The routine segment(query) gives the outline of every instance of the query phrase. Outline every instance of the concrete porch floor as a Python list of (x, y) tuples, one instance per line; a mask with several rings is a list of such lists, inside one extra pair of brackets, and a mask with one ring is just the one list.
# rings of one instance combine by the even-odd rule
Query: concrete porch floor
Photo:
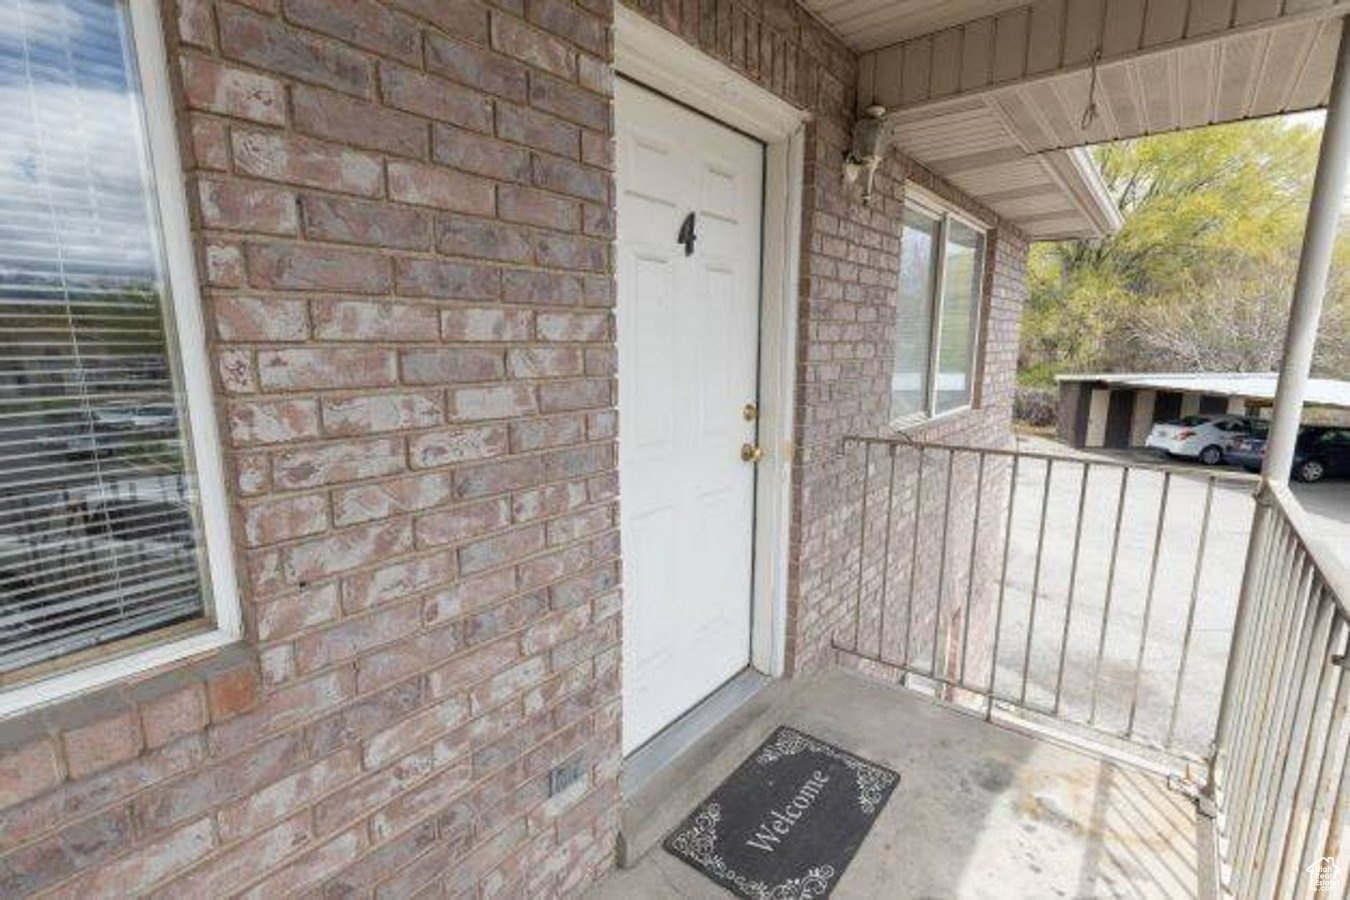
[[(899, 772), (902, 781), (835, 889), (834, 898), (1008, 898), (1213, 897), (1209, 820), (1197, 816), (1193, 803), (1167, 787), (1163, 778), (989, 724), (902, 690), (836, 669), (795, 683), (778, 682), (756, 699), (755, 708), (722, 725), (703, 740), (713, 747), (691, 749), (638, 793), (629, 812), (633, 830), (647, 830), (643, 845), (658, 841), (778, 724), (792, 725)], [(732, 896), (656, 844), (629, 869), (615, 871), (589, 891), (590, 900), (711, 898)]]

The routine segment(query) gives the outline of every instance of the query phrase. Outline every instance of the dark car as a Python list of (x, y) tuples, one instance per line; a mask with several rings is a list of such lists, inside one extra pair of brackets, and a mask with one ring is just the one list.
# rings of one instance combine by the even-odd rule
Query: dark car
[[(1322, 426), (1304, 426), (1300, 430), (1296, 445), (1291, 475), (1301, 482), (1316, 482), (1328, 477), (1350, 477), (1350, 428)], [(1264, 458), (1268, 430), (1262, 428), (1233, 441), (1225, 451), (1225, 458), (1230, 462), (1241, 466), (1251, 472), (1260, 471)]]

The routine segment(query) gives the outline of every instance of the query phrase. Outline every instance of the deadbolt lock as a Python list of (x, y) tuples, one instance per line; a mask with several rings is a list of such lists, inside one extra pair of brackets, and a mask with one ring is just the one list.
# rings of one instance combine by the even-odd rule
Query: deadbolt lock
[(751, 463), (757, 463), (763, 456), (764, 452), (762, 447), (748, 443), (742, 445), (740, 453), (741, 458), (744, 462)]
[(755, 422), (758, 417), (758, 409), (755, 403), (747, 403), (743, 408), (742, 414), (745, 421)]

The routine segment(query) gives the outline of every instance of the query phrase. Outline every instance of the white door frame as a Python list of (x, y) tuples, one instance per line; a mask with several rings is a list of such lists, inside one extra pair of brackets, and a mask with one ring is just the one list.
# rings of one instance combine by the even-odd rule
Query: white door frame
[(784, 672), (787, 612), (787, 566), (791, 500), (797, 306), (805, 120), (810, 116), (620, 3), (615, 7), (615, 70), (659, 92), (766, 143), (760, 334), (759, 441), (765, 452), (756, 479), (751, 665), (757, 670), (777, 678)]

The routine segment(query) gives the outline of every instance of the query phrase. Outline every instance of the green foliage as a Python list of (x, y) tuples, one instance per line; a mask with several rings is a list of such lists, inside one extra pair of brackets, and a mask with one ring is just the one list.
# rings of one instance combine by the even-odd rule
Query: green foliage
[[(1320, 128), (1273, 119), (1142, 138), (1097, 148), (1093, 153), (1126, 222), (1118, 234), (1101, 241), (1079, 240), (1033, 246), (1029, 267), (1030, 297), (1024, 321), (1020, 365), (1025, 383), (1042, 383), (1056, 371), (1270, 369), (1277, 362), (1318, 151)], [(1350, 241), (1343, 235), (1338, 246), (1336, 270), (1328, 294), (1316, 370), (1343, 376), (1349, 371), (1346, 262), (1350, 262)]]

